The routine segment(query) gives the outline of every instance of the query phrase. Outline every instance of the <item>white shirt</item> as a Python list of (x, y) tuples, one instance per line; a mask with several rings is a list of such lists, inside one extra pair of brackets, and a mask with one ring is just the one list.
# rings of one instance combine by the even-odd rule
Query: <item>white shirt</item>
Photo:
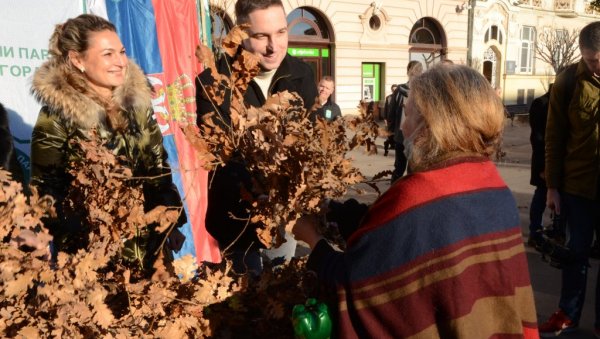
[(270, 96), (268, 92), (272, 79), (276, 71), (276, 69), (275, 69), (268, 71), (264, 72), (260, 72), (253, 80), (260, 88), (265, 98), (267, 98)]

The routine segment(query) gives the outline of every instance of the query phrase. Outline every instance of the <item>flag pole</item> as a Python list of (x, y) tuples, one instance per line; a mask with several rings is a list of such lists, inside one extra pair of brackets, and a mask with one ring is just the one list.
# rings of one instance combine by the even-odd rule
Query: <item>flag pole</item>
[(210, 29), (208, 25), (210, 25), (210, 14), (208, 0), (199, 0), (200, 14), (201, 39), (202, 43), (210, 47), (211, 46)]

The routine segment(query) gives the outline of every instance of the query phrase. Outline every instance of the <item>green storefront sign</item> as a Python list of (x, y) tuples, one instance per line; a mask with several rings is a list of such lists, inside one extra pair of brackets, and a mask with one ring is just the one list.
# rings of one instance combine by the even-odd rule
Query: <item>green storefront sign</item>
[(288, 49), (288, 53), (293, 56), (302, 58), (303, 57), (325, 57), (323, 58), (329, 57), (329, 50), (327, 49), (311, 48), (305, 48), (291, 47), (289, 48)]
[(377, 101), (382, 100), (381, 95), (381, 90), (380, 86), (381, 82), (381, 64), (377, 63), (362, 63), (362, 82), (363, 88), (362, 99), (368, 101)]

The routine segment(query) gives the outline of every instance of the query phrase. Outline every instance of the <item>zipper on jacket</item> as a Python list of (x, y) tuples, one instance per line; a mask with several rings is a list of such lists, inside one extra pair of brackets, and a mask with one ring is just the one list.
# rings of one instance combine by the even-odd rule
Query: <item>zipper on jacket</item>
[[(272, 96), (273, 94), (272, 92), (274, 85), (282, 79), (286, 78), (291, 77), (291, 74), (288, 74), (280, 76), (272, 81), (269, 87), (267, 92), (269, 96)], [(266, 99), (265, 97), (265, 103), (266, 101), (267, 97)]]

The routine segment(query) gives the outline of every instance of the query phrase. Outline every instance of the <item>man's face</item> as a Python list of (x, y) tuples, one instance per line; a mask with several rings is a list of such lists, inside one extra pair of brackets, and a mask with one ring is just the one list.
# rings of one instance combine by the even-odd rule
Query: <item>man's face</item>
[(250, 52), (257, 54), (260, 58), (259, 63), (263, 71), (277, 70), (287, 53), (288, 37), (287, 22), (283, 8), (279, 6), (270, 6), (268, 8), (254, 11), (249, 14), (249, 24), (250, 26), (248, 30), (249, 36), (243, 43), (244, 48)]
[(594, 51), (589, 49), (583, 48), (582, 47), (581, 52), (582, 58), (588, 69), (591, 72), (596, 76), (600, 76), (600, 51)]
[(333, 81), (321, 80), (318, 85), (318, 89), (319, 97), (321, 101), (326, 101), (330, 96), (333, 93), (334, 87)]

